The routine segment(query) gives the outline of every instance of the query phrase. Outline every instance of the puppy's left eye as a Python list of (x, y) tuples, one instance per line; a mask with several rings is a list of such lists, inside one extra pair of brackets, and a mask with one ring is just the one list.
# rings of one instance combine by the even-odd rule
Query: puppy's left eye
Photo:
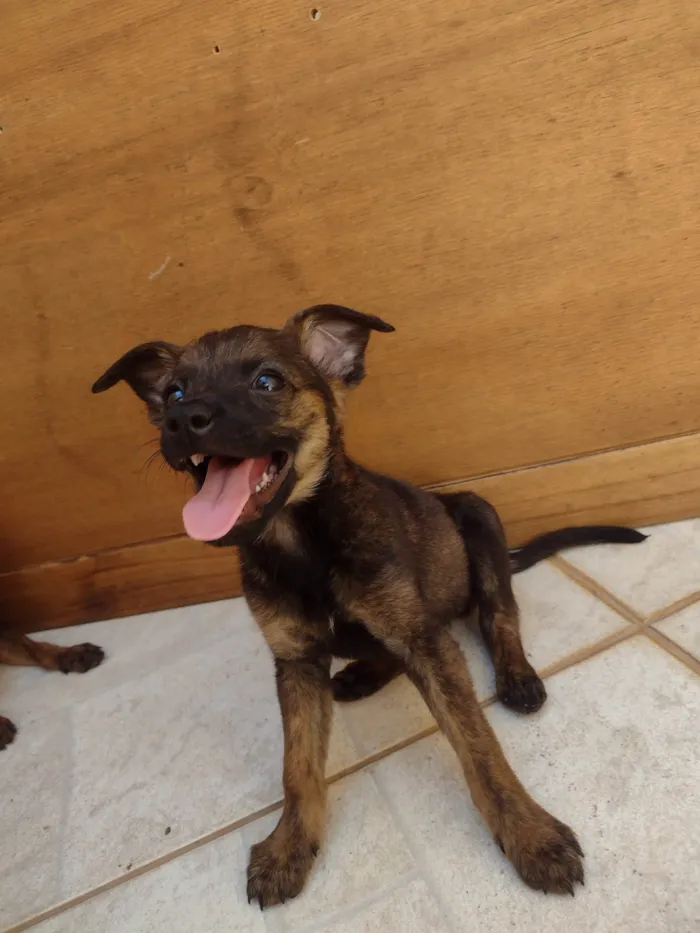
[(272, 372), (264, 372), (257, 376), (252, 384), (252, 388), (259, 391), (270, 392), (280, 391), (284, 386), (284, 381), (280, 375)]

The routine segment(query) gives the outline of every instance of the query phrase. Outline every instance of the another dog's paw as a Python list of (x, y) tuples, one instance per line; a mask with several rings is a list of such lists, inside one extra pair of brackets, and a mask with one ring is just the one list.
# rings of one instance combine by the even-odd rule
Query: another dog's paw
[(528, 821), (523, 827), (522, 834), (511, 853), (506, 851), (524, 881), (531, 887), (545, 893), (574, 894), (574, 884), (584, 884), (583, 852), (574, 832), (570, 828), (542, 810), (542, 817), (535, 822)]
[(100, 647), (87, 643), (69, 647), (62, 650), (59, 656), (59, 669), (64, 673), (84, 673), (98, 666), (103, 660), (105, 656), (104, 652)]
[(17, 732), (17, 729), (13, 723), (8, 719), (0, 715), (0, 751), (4, 749), (13, 742)]
[(248, 871), (247, 897), (249, 903), (256, 900), (261, 910), (279, 904), (297, 896), (303, 888), (312, 867), (314, 859), (318, 851), (318, 847), (305, 843), (295, 842), (287, 837), (288, 842), (283, 841), (286, 835), (275, 830), (268, 838), (252, 847)]
[(533, 713), (541, 709), (547, 697), (545, 685), (533, 668), (523, 671), (509, 671), (497, 678), (497, 694), (500, 701), (506, 706), (517, 711), (525, 713)]

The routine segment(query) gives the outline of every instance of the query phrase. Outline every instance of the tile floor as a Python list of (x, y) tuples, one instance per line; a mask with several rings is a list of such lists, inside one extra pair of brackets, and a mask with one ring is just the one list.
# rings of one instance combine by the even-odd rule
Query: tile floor
[(21, 727), (15, 744), (0, 754), (0, 931), (46, 933), (307, 933), (405, 933), (520, 930), (547, 931), (565, 925), (568, 932), (686, 933), (700, 925), (700, 520), (653, 528), (650, 540), (636, 547), (603, 547), (566, 554), (516, 577), (524, 639), (534, 664), (547, 676), (549, 699), (540, 715), (524, 719), (491, 702), (493, 677), (477, 635), (463, 627), (456, 629), (489, 717), (518, 775), (539, 800), (575, 827), (586, 851), (587, 884), (574, 899), (539, 895), (522, 886), (475, 814), (455, 758), (412, 686), (403, 679), (362, 703), (336, 708), (328, 776), (333, 780), (327, 841), (305, 893), (295, 901), (261, 914), (244, 899), (247, 849), (275, 824), (280, 796), (281, 731), (269, 655), (241, 600), (219, 603), (52, 632), (62, 643), (91, 640), (107, 649), (106, 664), (85, 676), (61, 677), (34, 670), (0, 669), (0, 709)]

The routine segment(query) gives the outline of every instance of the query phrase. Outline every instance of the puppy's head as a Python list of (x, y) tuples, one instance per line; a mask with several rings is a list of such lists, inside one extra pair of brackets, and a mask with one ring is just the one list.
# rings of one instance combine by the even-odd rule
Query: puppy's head
[(339, 436), (336, 429), (345, 393), (364, 377), (364, 358), (371, 331), (391, 332), (394, 328), (378, 318), (335, 305), (319, 305), (296, 314), (281, 330), (245, 326), (209, 333), (183, 347), (160, 341), (139, 344), (114, 363), (95, 383), (92, 392), (101, 392), (124, 380), (146, 405), (150, 419), (159, 429), (162, 455), (173, 469), (191, 474), (198, 492), (182, 510), (186, 531), (191, 537), (219, 545), (241, 545), (257, 537), (282, 507), (310, 496), (326, 472), (332, 446)]

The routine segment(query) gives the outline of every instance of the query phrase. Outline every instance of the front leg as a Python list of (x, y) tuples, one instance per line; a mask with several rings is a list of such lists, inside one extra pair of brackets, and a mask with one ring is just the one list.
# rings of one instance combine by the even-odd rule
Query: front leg
[(282, 815), (276, 828), (267, 839), (253, 846), (248, 871), (248, 900), (258, 900), (261, 909), (280, 903), (299, 894), (310, 872), (321, 842), (326, 809), (327, 791), (325, 773), (332, 714), (332, 701), (329, 657), (310, 653), (291, 660), (276, 658), (276, 680), (284, 733), (284, 768), (283, 772), (284, 804)]
[(546, 811), (529, 796), (509, 765), (493, 731), (478, 703), (462, 654), (448, 630), (417, 637), (406, 650), (410, 677), (419, 689), (441, 728), (452, 744), (461, 762), (474, 802), (499, 845), (528, 885), (545, 892), (574, 893), (574, 884), (584, 882), (581, 848), (573, 831)]

